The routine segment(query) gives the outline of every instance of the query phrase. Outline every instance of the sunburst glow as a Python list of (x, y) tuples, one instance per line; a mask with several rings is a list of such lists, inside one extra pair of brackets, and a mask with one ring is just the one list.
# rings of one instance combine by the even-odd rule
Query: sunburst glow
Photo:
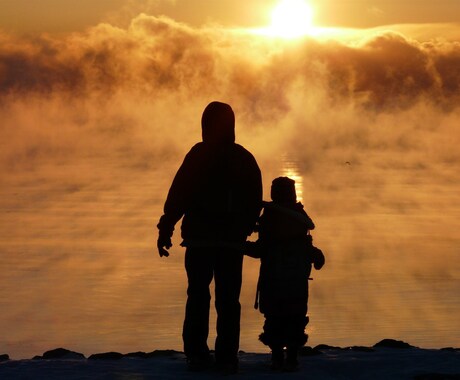
[(303, 0), (281, 0), (279, 4), (274, 9), (272, 12), (272, 21), (269, 30), (272, 34), (287, 38), (293, 38), (306, 35), (311, 34), (313, 30), (313, 17), (314, 13), (311, 5)]

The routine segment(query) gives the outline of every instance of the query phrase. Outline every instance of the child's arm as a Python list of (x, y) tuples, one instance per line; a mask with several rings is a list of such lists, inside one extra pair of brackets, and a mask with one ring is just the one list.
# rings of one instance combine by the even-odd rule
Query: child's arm
[(313, 245), (313, 238), (310, 234), (306, 236), (307, 240), (308, 252), (309, 259), (314, 266), (315, 270), (319, 270), (324, 266), (325, 262), (325, 257), (322, 251), (318, 248)]

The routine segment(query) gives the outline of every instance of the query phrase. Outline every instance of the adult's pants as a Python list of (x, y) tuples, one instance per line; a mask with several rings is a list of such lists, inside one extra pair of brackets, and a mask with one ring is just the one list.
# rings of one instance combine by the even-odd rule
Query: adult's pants
[(207, 343), (209, 329), (210, 295), (210, 284), (213, 278), (215, 282), (215, 304), (217, 315), (217, 335), (215, 345), (215, 354), (216, 362), (224, 363), (237, 361), (237, 357), (239, 345), (241, 308), (239, 302), (242, 280), (243, 253), (233, 248), (205, 247), (187, 247), (185, 255), (185, 264), (188, 280), (187, 298), (185, 318), (183, 330), (184, 351), (187, 357), (203, 357), (209, 355), (209, 349)]

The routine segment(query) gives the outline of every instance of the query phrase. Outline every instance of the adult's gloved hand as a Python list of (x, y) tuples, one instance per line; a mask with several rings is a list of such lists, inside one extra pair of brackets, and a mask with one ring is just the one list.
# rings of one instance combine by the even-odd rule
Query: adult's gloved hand
[(165, 215), (161, 216), (160, 220), (157, 226), (159, 232), (159, 236), (157, 242), (157, 246), (160, 257), (168, 257), (170, 253), (166, 250), (172, 247), (171, 238), (173, 234), (175, 221), (171, 217), (165, 214)]
[(169, 252), (166, 250), (172, 247), (171, 238), (168, 236), (162, 236), (160, 233), (160, 235), (157, 242), (157, 246), (160, 257), (167, 257), (169, 256)]

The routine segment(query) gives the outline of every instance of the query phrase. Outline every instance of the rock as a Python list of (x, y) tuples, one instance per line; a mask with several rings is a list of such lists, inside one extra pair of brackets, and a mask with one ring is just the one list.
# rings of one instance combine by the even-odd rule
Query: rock
[(313, 348), (317, 350), (334, 349), (343, 349), (340, 347), (327, 345), (325, 344), (320, 344), (316, 346)]
[(144, 352), (133, 352), (131, 353), (125, 354), (124, 357), (133, 358), (141, 358), (143, 359), (148, 358), (148, 354)]
[(445, 351), (454, 352), (460, 351), (460, 348), (448, 347), (444, 347), (446, 348), (441, 348), (441, 351)]
[(42, 359), (47, 359), (45, 360), (54, 359), (85, 359), (85, 357), (83, 354), (65, 349), (66, 348), (59, 348), (45, 352), (41, 358)]
[(154, 357), (158, 357), (173, 356), (177, 354), (181, 354), (182, 352), (177, 351), (173, 350), (155, 350), (155, 351), (148, 353), (147, 356), (149, 358)]
[(89, 356), (88, 360), (120, 360), (124, 355), (120, 353), (116, 352), (108, 352), (104, 353), (99, 353)]
[(299, 355), (302, 356), (311, 356), (322, 355), (323, 353), (318, 349), (316, 347), (314, 348), (308, 346), (304, 346), (299, 349)]
[(397, 340), (391, 339), (383, 339), (383, 340), (377, 343), (372, 347), (377, 348), (377, 347), (394, 348), (405, 348), (403, 349), (410, 348), (415, 348), (415, 347), (405, 342)]
[(361, 352), (375, 352), (375, 350), (373, 348), (364, 346), (352, 346), (347, 348), (349, 349), (349, 350)]
[(9, 355), (7, 354), (1, 354), (0, 357), (0, 362), (7, 361), (9, 360)]

